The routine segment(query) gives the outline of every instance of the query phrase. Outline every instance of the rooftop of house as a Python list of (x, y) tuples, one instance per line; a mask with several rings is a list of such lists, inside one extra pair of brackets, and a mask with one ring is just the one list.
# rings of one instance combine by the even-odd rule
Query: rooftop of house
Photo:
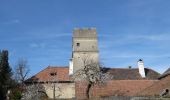
[[(71, 80), (70, 76), (69, 75), (69, 67), (65, 66), (48, 66), (48, 67), (38, 73), (27, 80), (25, 81), (28, 82), (47, 82), (51, 81), (56, 82), (70, 82)], [(150, 80), (157, 80), (160, 75), (159, 73), (151, 69), (145, 68), (146, 76), (146, 78), (142, 78), (139, 73), (138, 68), (103, 68), (104, 73), (105, 72), (109, 72), (112, 76), (113, 74), (113, 79), (116, 80), (139, 80), (143, 79)]]
[(25, 81), (28, 82), (50, 82), (48, 81), (53, 82), (65, 82), (70, 81), (69, 73), (69, 69), (70, 68), (66, 67), (61, 66), (63, 67), (59, 66), (48, 66), (48, 67), (38, 73), (27, 80)]
[(146, 77), (144, 78), (142, 78), (139, 72), (139, 69), (137, 68), (106, 68), (105, 70), (111, 74), (113, 75), (113, 79), (118, 80), (139, 80), (144, 79), (153, 80), (157, 80), (160, 76), (161, 75), (157, 72), (151, 69), (147, 68), (145, 68), (145, 73)]

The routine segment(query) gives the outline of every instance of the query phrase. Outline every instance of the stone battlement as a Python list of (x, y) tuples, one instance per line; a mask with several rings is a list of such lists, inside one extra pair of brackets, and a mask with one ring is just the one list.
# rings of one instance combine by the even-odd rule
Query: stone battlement
[(95, 30), (96, 32), (96, 28), (95, 27), (89, 28), (83, 27), (85, 28), (74, 28), (74, 31), (79, 30)]
[(97, 35), (96, 28), (75, 28), (73, 32), (73, 37), (81, 37), (84, 38), (82, 37), (87, 38), (92, 38), (97, 37)]

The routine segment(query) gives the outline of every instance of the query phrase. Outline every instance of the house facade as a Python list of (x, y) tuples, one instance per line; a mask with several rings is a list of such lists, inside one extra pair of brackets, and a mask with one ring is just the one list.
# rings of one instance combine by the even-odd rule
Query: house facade
[(40, 84), (45, 87), (44, 88), (46, 93), (49, 98), (74, 98), (75, 96), (75, 84), (71, 79), (69, 75), (69, 68), (64, 66), (60, 67), (62, 66), (48, 66), (48, 67), (36, 74), (26, 81), (27, 85), (28, 83), (31, 84), (33, 83)]
[[(151, 86), (159, 81), (158, 79), (160, 76), (160, 74), (155, 71), (154, 70), (145, 68), (146, 73), (146, 77), (144, 79), (140, 74), (138, 68), (130, 68), (132, 69), (126, 68), (106, 68), (104, 70), (106, 73), (110, 73), (110, 75), (113, 75), (113, 79), (106, 82), (105, 84), (101, 85), (96, 85), (92, 88), (90, 97), (96, 97), (115, 96), (134, 96), (136, 95), (147, 88)], [(47, 94), (49, 98), (58, 98), (62, 99), (71, 98), (85, 99), (86, 98), (86, 94), (87, 84), (85, 81), (78, 81), (74, 82), (69, 74), (69, 67), (61, 66), (48, 66), (48, 67), (38, 73), (29, 79), (28, 78), (27, 83), (38, 83), (44, 86), (46, 93)]]

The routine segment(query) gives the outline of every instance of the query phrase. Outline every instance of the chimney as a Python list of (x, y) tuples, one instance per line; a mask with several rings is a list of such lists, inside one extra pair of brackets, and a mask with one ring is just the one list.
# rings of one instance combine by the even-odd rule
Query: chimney
[(128, 66), (129, 69), (133, 68), (131, 67), (133, 66)]
[(73, 63), (72, 59), (70, 59), (69, 64), (69, 75), (72, 75), (73, 73)]
[(138, 64), (139, 72), (142, 78), (143, 78), (147, 77), (145, 75), (144, 63), (142, 59), (139, 59)]

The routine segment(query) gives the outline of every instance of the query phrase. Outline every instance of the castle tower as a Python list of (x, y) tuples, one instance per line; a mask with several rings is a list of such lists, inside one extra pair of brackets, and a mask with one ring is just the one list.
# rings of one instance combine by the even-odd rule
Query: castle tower
[(74, 73), (78, 70), (82, 68), (83, 68), (84, 64), (84, 62), (90, 60), (94, 62), (98, 62), (99, 61), (98, 46), (98, 42), (96, 29), (94, 28), (86, 29), (86, 28), (84, 29), (74, 29), (73, 33), (72, 46), (72, 59), (70, 59), (69, 73), (70, 75)]

